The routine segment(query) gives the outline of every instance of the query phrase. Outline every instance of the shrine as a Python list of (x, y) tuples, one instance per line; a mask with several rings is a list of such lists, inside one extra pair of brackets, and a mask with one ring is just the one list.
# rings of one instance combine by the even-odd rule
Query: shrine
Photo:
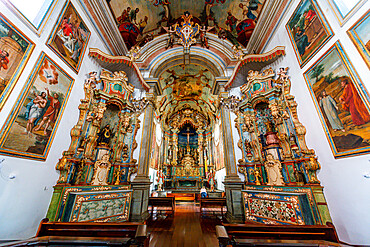
[(370, 2), (353, 0), (345, 4), (340, 0), (315, 1), (225, 0), (188, 1), (172, 0), (104, 0), (32, 1), (39, 12), (27, 17), (32, 6), (26, 1), (20, 5), (14, 0), (0, 1), (0, 183), (2, 188), (0, 208), (0, 245), (13, 246), (45, 245), (50, 246), (296, 246), (340, 246), (369, 244), (367, 233), (368, 180), (367, 155), (370, 151), (370, 98), (366, 84), (369, 46), (368, 23)]

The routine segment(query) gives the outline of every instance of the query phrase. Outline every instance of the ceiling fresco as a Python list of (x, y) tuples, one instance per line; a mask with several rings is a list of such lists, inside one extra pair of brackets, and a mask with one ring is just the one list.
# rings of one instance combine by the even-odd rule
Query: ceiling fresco
[(217, 33), (220, 38), (229, 40), (235, 45), (241, 45), (246, 46), (253, 31), (263, 6), (265, 0), (199, 0), (195, 1), (173, 0), (106, 0), (115, 18), (121, 34), (126, 44), (128, 49), (135, 45), (141, 46), (152, 39), (155, 36), (166, 33), (165, 27), (170, 27), (177, 23), (181, 24), (182, 19), (181, 17), (187, 10), (193, 17), (192, 21), (201, 25), (201, 26), (214, 27), (210, 32)]
[(168, 117), (173, 113), (185, 108), (192, 108), (202, 113), (208, 117), (212, 117), (216, 110), (217, 96), (210, 93), (211, 92), (215, 79), (214, 75), (207, 69), (201, 66), (193, 64), (188, 65), (177, 65), (166, 70), (159, 77), (159, 82), (163, 92), (163, 94), (157, 98), (157, 108), (161, 116)]

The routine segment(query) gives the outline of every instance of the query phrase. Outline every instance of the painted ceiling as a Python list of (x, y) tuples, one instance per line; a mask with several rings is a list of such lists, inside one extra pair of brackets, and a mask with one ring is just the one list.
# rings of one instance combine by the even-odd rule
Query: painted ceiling
[(230, 40), (234, 44), (239, 44), (246, 46), (253, 31), (259, 15), (261, 11), (265, 0), (198, 0), (194, 1), (174, 0), (106, 0), (113, 14), (116, 19), (120, 32), (129, 50), (134, 45), (143, 45), (148, 39), (158, 35), (166, 33), (164, 27), (168, 27), (173, 25), (182, 21), (181, 15), (187, 10), (193, 17), (192, 22), (211, 27), (216, 27), (209, 31), (219, 34), (219, 37)]
[(157, 98), (157, 108), (161, 116), (168, 118), (174, 113), (185, 108), (191, 108), (196, 110), (208, 117), (212, 119), (216, 110), (217, 96), (210, 93), (215, 82), (215, 77), (209, 70), (199, 65), (190, 64), (188, 65), (177, 65), (168, 69), (161, 74), (158, 79), (163, 92), (163, 94)]

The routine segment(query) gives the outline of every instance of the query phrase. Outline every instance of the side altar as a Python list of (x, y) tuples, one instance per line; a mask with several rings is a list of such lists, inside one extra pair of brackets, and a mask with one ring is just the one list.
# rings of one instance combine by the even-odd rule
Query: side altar
[(223, 99), (223, 104), (236, 114), (235, 126), (238, 130), (240, 138), (237, 145), (242, 151), (242, 157), (238, 162), (238, 171), (245, 176), (245, 185), (242, 193), (241, 206), (244, 210), (245, 220), (269, 224), (324, 225), (331, 220), (324, 194), (316, 173), (321, 167), (313, 150), (308, 148), (305, 141), (306, 128), (298, 121), (297, 104), (290, 92), (291, 82), (287, 73), (288, 68), (280, 68), (276, 74), (272, 69), (267, 69), (261, 72), (255, 71), (249, 71), (246, 83), (241, 86), (242, 99), (231, 97)]
[(139, 116), (146, 104), (146, 100), (136, 101), (131, 97), (135, 87), (127, 83), (128, 79), (124, 71), (112, 73), (102, 70), (99, 81), (96, 72), (90, 72), (90, 78), (85, 81), (84, 86), (85, 98), (81, 100), (79, 107), (80, 114), (77, 123), (71, 130), (71, 143), (68, 150), (64, 152), (56, 167), (60, 174), (57, 183), (54, 187), (53, 195), (47, 215), (50, 221), (75, 222), (105, 222), (128, 221), (130, 217), (130, 210), (133, 191), (130, 187), (130, 176), (138, 171), (136, 161), (133, 157), (133, 153), (137, 146), (135, 137), (140, 126)]

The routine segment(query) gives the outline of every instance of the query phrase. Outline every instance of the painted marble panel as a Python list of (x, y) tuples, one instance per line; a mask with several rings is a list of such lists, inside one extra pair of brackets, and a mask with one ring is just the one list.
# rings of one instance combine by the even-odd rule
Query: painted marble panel
[(111, 222), (128, 221), (129, 214), (130, 208), (131, 196), (131, 192), (112, 192), (110, 193), (95, 194), (81, 195), (77, 195), (75, 199), (75, 203), (73, 208), (71, 217), (70, 222)]
[(328, 140), (335, 158), (342, 157), (350, 155), (366, 153), (370, 151), (370, 114), (369, 95), (349, 60), (339, 41), (337, 41), (327, 52), (304, 73), (305, 78), (326, 134)]
[(313, 214), (308, 206), (309, 204), (307, 196), (305, 194), (281, 193), (254, 191), (249, 190), (242, 192), (244, 201), (246, 219), (266, 224), (298, 225), (309, 225), (314, 224)]
[(0, 153), (8, 155), (28, 158), (45, 160), (47, 156), (70, 93), (74, 80), (51, 59), (44, 53), (42, 53), (24, 87), (1, 131), (0, 148)]

